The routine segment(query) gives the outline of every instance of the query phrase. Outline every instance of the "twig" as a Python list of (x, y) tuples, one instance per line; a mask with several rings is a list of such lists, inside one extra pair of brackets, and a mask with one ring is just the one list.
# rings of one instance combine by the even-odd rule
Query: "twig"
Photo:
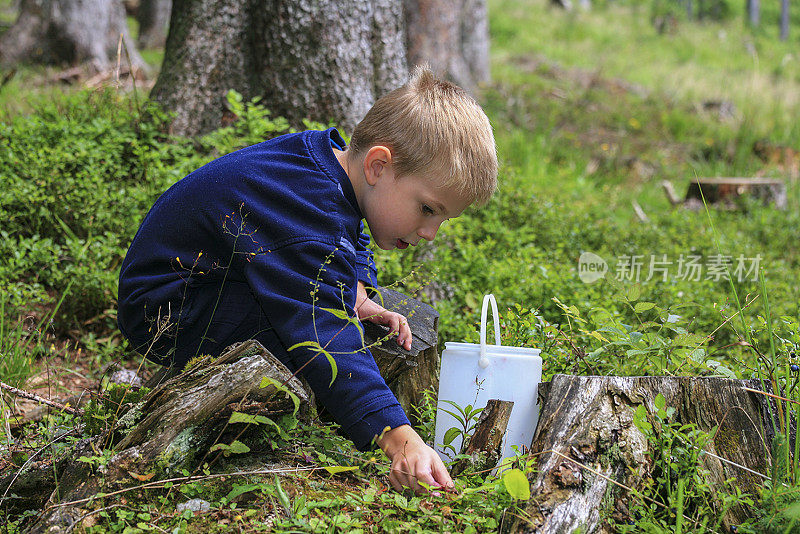
[(18, 396), (44, 404), (75, 415), (82, 415), (83, 410), (65, 405), (49, 399), (44, 398), (35, 394), (19, 389), (4, 383), (0, 381), (0, 388)]

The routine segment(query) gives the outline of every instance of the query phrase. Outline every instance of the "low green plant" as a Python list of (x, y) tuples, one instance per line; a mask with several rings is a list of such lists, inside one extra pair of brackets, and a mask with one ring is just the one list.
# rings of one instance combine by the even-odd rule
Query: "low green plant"
[(148, 393), (150, 389), (143, 387), (135, 387), (125, 384), (116, 384), (110, 383), (101, 393), (93, 394), (83, 410), (82, 417), (84, 425), (83, 431), (85, 435), (93, 436), (113, 427), (116, 422), (126, 414), (128, 410)]
[(0, 382), (15, 387), (21, 387), (32, 373), (32, 366), (35, 356), (46, 353), (46, 332), (59, 308), (69, 292), (70, 286), (67, 286), (61, 297), (51, 311), (43, 316), (39, 321), (28, 330), (24, 321), (10, 321), (6, 307), (8, 297), (0, 292)]
[[(725, 515), (730, 508), (738, 505), (753, 506), (753, 496), (741, 493), (733, 480), (728, 480), (723, 488), (712, 486), (708, 480), (708, 473), (702, 465), (701, 458), (704, 449), (716, 430), (702, 431), (694, 424), (681, 424), (674, 420), (675, 408), (667, 405), (664, 396), (659, 393), (654, 400), (654, 412), (650, 414), (644, 404), (638, 405), (632, 421), (648, 440), (648, 452), (652, 468), (641, 492), (630, 496), (635, 505), (629, 506), (631, 514), (630, 523), (616, 525), (620, 532), (677, 533), (692, 533), (719, 532)], [(748, 524), (735, 526), (738, 532), (753, 532)]]

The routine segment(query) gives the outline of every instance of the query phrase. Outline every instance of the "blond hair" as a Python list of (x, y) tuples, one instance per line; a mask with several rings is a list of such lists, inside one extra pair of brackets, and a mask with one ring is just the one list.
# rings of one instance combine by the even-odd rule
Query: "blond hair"
[(441, 181), (441, 186), (451, 188), (481, 205), (489, 201), (497, 186), (497, 155), (491, 124), (482, 109), (470, 95), (454, 84), (437, 79), (426, 64), (415, 69), (408, 83), (380, 98), (356, 127), (351, 138), (350, 153), (354, 159), (364, 155), (372, 146), (385, 145), (392, 151), (392, 162), (398, 176), (420, 175), (432, 175)]

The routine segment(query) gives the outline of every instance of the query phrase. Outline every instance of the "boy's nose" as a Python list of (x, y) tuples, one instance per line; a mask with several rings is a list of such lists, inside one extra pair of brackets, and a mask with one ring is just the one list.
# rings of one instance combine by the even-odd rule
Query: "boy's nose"
[(420, 228), (417, 232), (419, 236), (427, 241), (433, 241), (440, 225), (436, 225), (434, 226), (429, 226)]

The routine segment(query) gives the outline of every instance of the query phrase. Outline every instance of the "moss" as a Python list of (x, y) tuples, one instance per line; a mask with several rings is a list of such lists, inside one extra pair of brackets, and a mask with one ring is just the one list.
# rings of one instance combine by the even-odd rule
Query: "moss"
[(739, 433), (731, 429), (719, 428), (714, 438), (714, 445), (720, 455), (727, 457), (733, 453), (742, 450), (741, 437)]
[(188, 427), (180, 433), (169, 443), (160, 457), (158, 463), (167, 471), (176, 469), (182, 465), (188, 463), (194, 457), (196, 437), (195, 434), (195, 427)]

